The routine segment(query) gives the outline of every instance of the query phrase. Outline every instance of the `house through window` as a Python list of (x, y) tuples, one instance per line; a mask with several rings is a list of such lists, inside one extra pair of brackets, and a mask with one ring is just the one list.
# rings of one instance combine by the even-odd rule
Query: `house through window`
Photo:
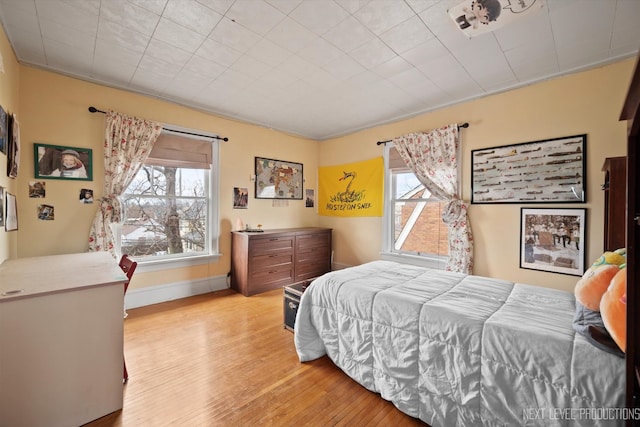
[(386, 197), (384, 227), (383, 258), (388, 259), (401, 258), (411, 258), (418, 263), (438, 267), (446, 265), (448, 254), (448, 228), (442, 219), (442, 212), (447, 202), (439, 199), (431, 194), (406, 165), (395, 148), (388, 146), (385, 150), (386, 161)]
[(123, 194), (124, 217), (121, 232), (121, 253), (126, 253), (141, 260), (182, 258), (212, 254), (218, 251), (217, 239), (218, 231), (214, 215), (217, 210), (217, 184), (218, 144), (213, 138), (185, 136), (181, 132), (165, 129), (156, 142), (148, 159)]

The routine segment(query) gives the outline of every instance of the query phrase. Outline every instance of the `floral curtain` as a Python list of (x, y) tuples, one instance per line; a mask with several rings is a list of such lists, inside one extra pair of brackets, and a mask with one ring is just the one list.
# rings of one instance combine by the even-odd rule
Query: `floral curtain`
[(104, 163), (105, 167), (104, 196), (99, 201), (99, 209), (94, 219), (89, 236), (89, 251), (109, 251), (115, 255), (114, 240), (114, 234), (110, 225), (122, 221), (122, 208), (119, 198), (143, 165), (162, 129), (162, 124), (109, 111), (106, 114), (106, 122), (104, 146)]
[(473, 238), (468, 217), (466, 204), (457, 196), (459, 135), (457, 125), (453, 124), (441, 128), (422, 133), (413, 133), (396, 138), (392, 141), (404, 161), (420, 181), (434, 196), (448, 201), (443, 212), (442, 219), (448, 226), (449, 259), (446, 270), (471, 274), (473, 267)]

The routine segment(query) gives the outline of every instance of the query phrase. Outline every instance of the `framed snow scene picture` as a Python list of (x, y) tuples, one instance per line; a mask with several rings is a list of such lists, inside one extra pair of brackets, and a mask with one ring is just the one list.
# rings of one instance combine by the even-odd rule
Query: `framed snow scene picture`
[(582, 276), (585, 271), (585, 243), (586, 209), (555, 209), (533, 208), (521, 208), (520, 257), (520, 268), (530, 269), (578, 276)]

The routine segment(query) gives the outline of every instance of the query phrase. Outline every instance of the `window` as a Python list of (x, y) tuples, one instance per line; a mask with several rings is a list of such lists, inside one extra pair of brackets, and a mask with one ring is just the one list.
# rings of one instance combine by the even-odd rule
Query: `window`
[(120, 239), (121, 253), (126, 253), (142, 261), (182, 259), (218, 254), (217, 205), (217, 161), (218, 142), (204, 136), (194, 137), (181, 131), (164, 129), (156, 142), (149, 157), (122, 196), (124, 215)]
[(385, 151), (386, 163), (385, 216), (384, 220), (383, 259), (402, 260), (424, 265), (443, 268), (446, 264), (448, 253), (448, 227), (442, 220), (442, 212), (447, 202), (437, 198), (430, 193), (405, 164), (394, 147), (387, 147)]

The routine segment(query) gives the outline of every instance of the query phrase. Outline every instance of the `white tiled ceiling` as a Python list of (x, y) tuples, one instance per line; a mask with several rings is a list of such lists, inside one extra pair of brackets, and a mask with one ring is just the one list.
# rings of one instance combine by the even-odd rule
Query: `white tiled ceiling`
[[(446, 11), (463, 0), (0, 0), (0, 19), (20, 63), (115, 87), (130, 90), (228, 117), (318, 140), (337, 136), (441, 108), (445, 106), (635, 56), (640, 45), (640, 0), (547, 0), (543, 10), (487, 34), (469, 39), (458, 30)], [(111, 108), (96, 99), (93, 104), (100, 109)]]

